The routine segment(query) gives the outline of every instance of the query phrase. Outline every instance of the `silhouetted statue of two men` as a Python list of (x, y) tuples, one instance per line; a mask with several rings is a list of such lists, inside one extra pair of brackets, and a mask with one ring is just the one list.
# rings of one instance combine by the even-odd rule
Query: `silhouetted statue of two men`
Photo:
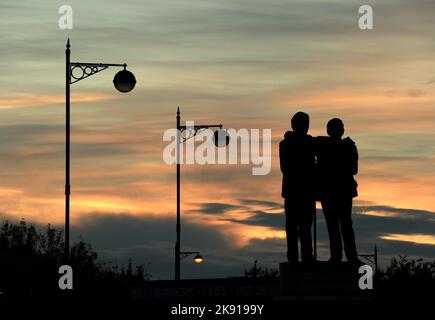
[(285, 200), (286, 229), (288, 250), (287, 255), (289, 262), (298, 262), (298, 239), (301, 245), (301, 257), (303, 262), (308, 263), (313, 261), (311, 235), (311, 229), (315, 208), (316, 199), (321, 201), (329, 234), (331, 255), (330, 262), (340, 262), (342, 258), (343, 245), (347, 260), (351, 263), (359, 264), (351, 218), (352, 206), (352, 199), (357, 196), (357, 184), (354, 178), (358, 171), (358, 153), (354, 142), (349, 138), (342, 139), (344, 132), (343, 122), (337, 118), (330, 120), (327, 125), (328, 137), (313, 137), (308, 135), (309, 123), (309, 117), (306, 113), (298, 112), (291, 119), (292, 131), (287, 131), (283, 139), (280, 143), (280, 164), (283, 177), (282, 196)]

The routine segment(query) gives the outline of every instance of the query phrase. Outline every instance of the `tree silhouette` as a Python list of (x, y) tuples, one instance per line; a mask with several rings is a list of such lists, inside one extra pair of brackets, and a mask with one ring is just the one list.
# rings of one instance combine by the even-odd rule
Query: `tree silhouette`
[[(27, 224), (24, 219), (17, 223), (3, 222), (0, 228), (0, 258), (2, 262), (0, 266), (0, 290), (5, 292), (3, 296), (11, 295), (30, 298), (38, 292), (50, 292), (60, 293), (57, 286), (58, 268), (64, 263), (64, 245), (63, 232), (54, 228), (49, 223), (45, 230), (40, 232), (32, 225)], [(97, 253), (90, 244), (80, 240), (71, 246), (68, 263), (74, 270), (74, 291), (92, 295), (97, 291), (101, 297), (108, 295), (127, 295), (127, 287), (133, 284), (141, 283), (151, 278), (150, 274), (146, 273), (143, 265), (133, 266), (132, 259), (128, 260), (127, 272), (119, 272), (117, 267), (107, 263), (99, 262)]]
[(412, 259), (406, 256), (399, 256), (392, 259), (390, 264), (385, 271), (378, 271), (375, 278), (375, 286), (377, 290), (379, 299), (384, 300), (399, 300), (403, 299), (409, 301), (418, 301), (420, 302), (433, 299), (435, 291), (435, 261), (425, 261), (422, 259)]
[(279, 276), (279, 271), (276, 269), (263, 268), (258, 266), (258, 260), (254, 260), (254, 265), (249, 269), (245, 269), (245, 277), (258, 278), (275, 278)]

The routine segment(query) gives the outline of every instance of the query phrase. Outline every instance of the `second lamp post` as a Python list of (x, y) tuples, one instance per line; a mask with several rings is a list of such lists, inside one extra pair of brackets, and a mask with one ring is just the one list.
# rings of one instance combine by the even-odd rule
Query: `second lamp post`
[[(181, 144), (187, 140), (194, 137), (200, 130), (212, 128), (219, 128), (222, 132), (222, 125), (199, 125), (189, 126), (181, 125), (180, 109), (178, 107), (177, 112), (177, 144), (176, 155), (177, 177), (177, 211), (176, 234), (175, 257), (175, 280), (180, 280), (181, 269), (180, 266), (181, 259), (192, 254), (197, 254), (194, 258), (195, 263), (201, 263), (203, 260), (198, 251), (193, 252), (181, 251), (180, 240), (181, 228), (180, 191), (181, 187), (180, 183), (181, 167)], [(214, 137), (215, 141), (215, 145), (220, 147), (225, 146), (229, 143), (229, 137), (225, 131), (224, 142), (220, 141), (223, 137), (217, 133), (220, 131), (216, 131)], [(183, 132), (185, 132), (190, 130), (189, 136), (183, 137)]]

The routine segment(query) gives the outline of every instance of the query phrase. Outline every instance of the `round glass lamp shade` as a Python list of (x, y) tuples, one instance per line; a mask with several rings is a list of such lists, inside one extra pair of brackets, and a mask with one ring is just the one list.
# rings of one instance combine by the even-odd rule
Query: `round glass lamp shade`
[(136, 81), (135, 76), (130, 71), (126, 70), (120, 70), (115, 76), (113, 80), (114, 85), (117, 90), (124, 93), (129, 92), (135, 87)]
[(194, 258), (194, 262), (198, 264), (202, 263), (203, 261), (202, 255), (201, 257), (198, 253)]
[(214, 143), (216, 147), (225, 147), (229, 144), (230, 140), (230, 137), (227, 131), (222, 129), (218, 129), (220, 130), (215, 131), (214, 136)]

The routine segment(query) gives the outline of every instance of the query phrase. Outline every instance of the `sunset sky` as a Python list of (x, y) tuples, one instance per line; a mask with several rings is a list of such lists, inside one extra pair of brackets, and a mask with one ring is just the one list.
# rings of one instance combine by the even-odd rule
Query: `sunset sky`
[[(276, 268), (285, 258), (285, 239), (278, 154), (278, 144), (289, 127), (289, 118), (299, 110), (311, 114), (311, 135), (325, 135), (326, 121), (337, 116), (344, 120), (347, 135), (356, 141), (360, 153), (359, 196), (354, 204), (354, 221), (359, 251), (369, 254), (377, 243), (383, 264), (397, 254), (435, 259), (435, 38), (435, 2), (431, 0), (367, 1), (374, 9), (374, 30), (359, 30), (358, 23), (360, 1), (265, 0), (169, 0), (23, 1), (4, 0), (0, 7), (0, 218), (17, 221), (21, 219), (43, 226), (49, 222), (62, 228), (64, 219), (65, 42), (71, 38), (71, 61), (126, 63), (137, 79), (136, 89), (127, 94), (118, 93), (111, 83), (117, 68), (112, 68), (72, 85), (72, 180), (71, 219), (73, 240), (84, 239), (96, 248), (101, 258), (123, 265), (130, 256), (137, 263), (150, 263), (149, 271), (157, 280), (173, 277), (176, 201), (175, 166), (166, 165), (162, 160), (164, 130), (175, 127), (176, 109), (180, 106), (183, 119), (203, 123), (222, 123), (227, 128), (272, 129), (272, 172), (265, 176), (252, 176), (252, 165), (186, 165), (182, 167), (182, 250), (200, 250), (206, 262), (198, 267), (187, 259), (182, 264), (183, 277), (214, 277), (239, 275), (257, 259), (264, 266)], [(64, 4), (70, 4), (74, 11), (74, 30), (60, 30), (58, 7)], [(329, 247), (322, 215), (319, 211), (319, 256), (327, 260)]]

